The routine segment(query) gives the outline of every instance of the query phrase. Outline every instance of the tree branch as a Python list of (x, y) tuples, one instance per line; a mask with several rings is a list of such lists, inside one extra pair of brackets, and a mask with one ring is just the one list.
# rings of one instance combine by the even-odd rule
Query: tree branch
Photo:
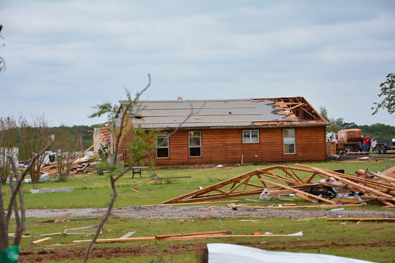
[[(19, 190), (20, 207), (21, 215), (21, 222), (20, 227), (15, 233), (15, 235), (19, 237), (19, 239), (18, 243), (15, 242), (16, 238), (15, 237), (14, 244), (15, 245), (19, 245), (20, 239), (23, 231), (24, 232), (26, 228), (26, 222), (25, 207), (25, 203), (23, 191), (22, 187), (20, 187)], [(11, 159), (13, 172), (17, 181), (19, 181), (19, 174), (16, 167), (12, 156), (10, 157)]]
[(25, 177), (30, 168), (34, 166), (35, 161), (48, 149), (50, 148), (53, 143), (54, 139), (54, 138), (53, 134), (50, 138), (50, 142), (38, 153), (34, 156), (30, 164), (26, 167), (17, 183), (17, 184), (12, 194), (9, 205), (7, 211), (6, 220), (7, 225), (9, 221), (12, 213), (12, 205), (20, 188)]
[[(20, 239), (18, 234), (20, 227), (20, 221), (18, 207), (17, 201), (15, 198), (13, 204), (14, 210), (16, 223), (16, 227), (14, 243), (13, 245), (15, 245), (17, 242), (19, 245), (19, 241)], [(13, 175), (13, 173), (10, 174), (9, 183), (12, 194), (14, 192)], [(15, 166), (14, 161), (11, 154), (8, 156), (11, 160), (11, 162), (13, 167)]]
[[(164, 142), (156, 146), (155, 149), (137, 159), (133, 160), (129, 167), (120, 172), (120, 174), (114, 178), (112, 175), (110, 176), (111, 184), (113, 195), (106, 213), (102, 219), (96, 232), (93, 238), (88, 247), (84, 257), (84, 262), (88, 262), (90, 252), (93, 246), (99, 235), (100, 231), (104, 225), (111, 213), (112, 208), (115, 202), (117, 195), (117, 191), (116, 187), (115, 182), (131, 170), (134, 165), (144, 159), (154, 154), (158, 147), (160, 147)], [(130, 91), (126, 90), (130, 102), (126, 105), (122, 114), (121, 124), (119, 133), (117, 135), (117, 139), (115, 149), (114, 159), (113, 163), (115, 167), (120, 144), (120, 140), (123, 132), (126, 127), (125, 120), (129, 117), (129, 113), (132, 108), (137, 104), (140, 97), (149, 87), (151, 83), (150, 75), (148, 75), (149, 79), (148, 85), (140, 92), (138, 93), (133, 101), (131, 101), (130, 96)], [(177, 132), (182, 125), (193, 115), (193, 107), (190, 102), (191, 110), (189, 115), (185, 118), (183, 122), (176, 127), (176, 129), (167, 136), (167, 139)], [(137, 109), (140, 110), (140, 104)]]

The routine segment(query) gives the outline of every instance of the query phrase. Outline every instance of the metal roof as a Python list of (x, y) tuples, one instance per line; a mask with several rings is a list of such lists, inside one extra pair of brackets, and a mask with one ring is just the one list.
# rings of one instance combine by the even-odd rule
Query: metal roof
[[(300, 123), (301, 121), (293, 112), (292, 105), (297, 105), (301, 106), (301, 102), (281, 104), (285, 100), (273, 99), (238, 99), (234, 100), (200, 100), (190, 101), (186, 100), (168, 101), (140, 101), (138, 105), (139, 109), (135, 114), (130, 116), (132, 121), (135, 126), (139, 125), (143, 128), (152, 129), (159, 129), (176, 128), (182, 123), (182, 128), (214, 128), (221, 127), (225, 128), (238, 127), (257, 127), (257, 125), (281, 124), (285, 123), (290, 124)], [(315, 125), (319, 123), (325, 125), (320, 115), (318, 119), (313, 121)], [(307, 122), (302, 120), (305, 124), (312, 123), (312, 121)], [(127, 101), (121, 101), (121, 103), (127, 103)]]

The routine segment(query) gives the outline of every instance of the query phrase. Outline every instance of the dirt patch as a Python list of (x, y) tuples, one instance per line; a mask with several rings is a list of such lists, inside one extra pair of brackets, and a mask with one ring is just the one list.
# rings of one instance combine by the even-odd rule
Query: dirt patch
[[(93, 248), (90, 258), (101, 258), (112, 259), (123, 256), (139, 256), (156, 255), (158, 256), (171, 254), (173, 255), (184, 254), (192, 252), (201, 254), (206, 247), (206, 243), (198, 243), (194, 244), (166, 245), (166, 249), (162, 250), (153, 245), (135, 247), (127, 246), (112, 248), (107, 248), (103, 247), (99, 248)], [(382, 247), (391, 247), (395, 246), (395, 241), (388, 241), (384, 243), (355, 243), (351, 244), (339, 243), (328, 243), (316, 241), (303, 241), (290, 241), (288, 242), (276, 242), (276, 244), (248, 243), (235, 243), (235, 244), (273, 251), (307, 250), (315, 250), (325, 248), (331, 248), (335, 247), (339, 248)], [(65, 249), (59, 249), (32, 251), (34, 252), (24, 251), (20, 252), (19, 262), (49, 261), (60, 260), (65, 258), (74, 259), (83, 258), (86, 250), (85, 248), (69, 248)]]
[[(167, 245), (165, 250), (162, 250), (152, 245), (135, 247), (129, 246), (110, 248), (93, 248), (89, 258), (102, 258), (111, 259), (123, 256), (141, 256), (154, 255), (175, 254), (173, 255), (181, 254), (185, 254), (196, 250), (200, 251), (204, 249), (206, 245), (203, 243), (199, 243), (190, 245), (186, 244), (174, 245)], [(60, 260), (66, 258), (73, 259), (84, 258), (86, 248), (68, 248), (66, 249), (59, 249), (32, 251), (21, 251), (18, 260), (20, 262), (30, 261), (30, 262), (47, 260), (48, 261)]]

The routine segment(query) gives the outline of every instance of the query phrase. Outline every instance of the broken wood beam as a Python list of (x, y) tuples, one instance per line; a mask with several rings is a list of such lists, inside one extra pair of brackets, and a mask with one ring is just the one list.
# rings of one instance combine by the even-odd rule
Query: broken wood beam
[(237, 210), (237, 207), (235, 203), (228, 203), (227, 206), (233, 210)]
[[(321, 174), (325, 174), (324, 175), (330, 176), (347, 185), (350, 185), (358, 189), (361, 189), (362, 191), (366, 191), (370, 193), (372, 193), (379, 196), (384, 197), (390, 200), (395, 201), (395, 197), (377, 190), (370, 187), (359, 184), (347, 179), (343, 178), (335, 173), (336, 172), (332, 172), (322, 169), (313, 167), (309, 167), (312, 169)], [(297, 165), (303, 166), (305, 165), (295, 164)]]
[(395, 222), (395, 218), (328, 218), (325, 220), (330, 221), (378, 221), (391, 222)]
[(210, 206), (210, 207), (205, 208), (198, 210), (200, 211), (211, 210), (216, 207), (214, 206)]
[(165, 204), (148, 205), (144, 205), (144, 207), (157, 206), (168, 206), (185, 205), (195, 205), (208, 204), (225, 203), (232, 203), (230, 202), (236, 203), (240, 201), (238, 200), (230, 200), (226, 201), (218, 201), (200, 202), (195, 202), (183, 203)]
[(323, 217), (318, 217), (314, 218), (300, 219), (295, 221), (308, 221), (318, 219), (323, 219), (328, 217), (325, 216)]
[(230, 230), (223, 230), (221, 231), (216, 231), (200, 232), (186, 233), (174, 234), (160, 235), (156, 235), (155, 238), (159, 239), (163, 238), (174, 237), (193, 236), (200, 235), (219, 234), (232, 234), (234, 233)]
[(283, 185), (263, 179), (259, 179), (261, 180), (268, 184), (271, 184), (276, 186), (285, 188), (286, 189), (291, 190), (291, 189), (297, 193), (300, 193), (306, 196), (311, 197), (315, 199), (316, 199), (329, 203), (335, 204), (336, 202), (318, 196), (295, 189), (291, 187)]
[[(218, 183), (189, 193), (163, 202), (163, 204), (179, 203), (184, 202), (194, 202), (191, 199), (195, 197), (212, 191), (218, 188), (220, 188), (231, 183), (233, 183), (244, 179), (250, 176), (252, 176), (256, 175), (257, 170), (259, 175), (262, 171), (267, 171), (272, 170), (276, 168), (275, 166), (270, 166), (272, 167), (269, 167), (252, 171), (246, 173), (227, 180)], [(220, 199), (224, 197), (213, 197), (209, 199), (206, 200)], [(188, 200), (182, 200), (187, 198), (192, 198)], [(229, 196), (225, 196), (230, 198), (230, 193)], [(257, 189), (260, 190), (262, 189)]]
[[(167, 241), (177, 241), (188, 240), (205, 239), (214, 238), (212, 239), (225, 238), (258, 238), (277, 237), (292, 237), (289, 235), (204, 235), (200, 236), (196, 236), (176, 237), (171, 237), (163, 239), (160, 240)], [(297, 235), (299, 236), (303, 236), (303, 234), (301, 235)]]
[(368, 174), (374, 176), (383, 180), (392, 184), (393, 186), (395, 183), (395, 179), (387, 176), (376, 173), (369, 171), (365, 171), (365, 174)]
[(52, 239), (51, 237), (49, 237), (41, 239), (31, 242), (31, 244), (37, 244), (43, 242), (48, 241)]
[[(188, 240), (205, 239), (214, 238), (212, 239), (225, 238), (259, 238), (282, 237), (292, 237), (292, 235), (199, 235), (195, 236), (191, 236), (173, 237), (169, 237), (165, 238), (157, 239), (154, 237), (129, 238), (123, 239), (97, 239), (96, 242), (99, 243), (122, 242), (143, 241), (151, 242), (156, 241), (179, 241)], [(92, 241), (90, 240), (74, 240), (73, 243), (89, 243)], [(303, 234), (299, 234), (301, 235), (296, 235), (299, 236), (303, 236)]]
[(336, 205), (324, 205), (300, 206), (257, 206), (241, 206), (237, 208), (244, 209), (290, 209), (309, 208), (316, 208), (327, 209), (331, 208), (348, 207), (359, 207), (363, 205), (353, 204), (348, 204), (340, 205), (342, 204)]

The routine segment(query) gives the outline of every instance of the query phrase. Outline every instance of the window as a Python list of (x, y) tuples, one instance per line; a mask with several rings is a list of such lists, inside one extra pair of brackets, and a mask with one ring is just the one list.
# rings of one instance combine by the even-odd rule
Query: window
[(283, 129), (283, 134), (284, 150), (284, 154), (295, 154), (295, 129)]
[(192, 157), (197, 157), (201, 156), (201, 132), (199, 131), (189, 131), (189, 156)]
[(243, 130), (243, 143), (258, 143), (259, 141), (259, 130)]
[(169, 156), (169, 143), (168, 132), (160, 132), (162, 133), (157, 133), (156, 144), (157, 142), (157, 158), (168, 158)]

